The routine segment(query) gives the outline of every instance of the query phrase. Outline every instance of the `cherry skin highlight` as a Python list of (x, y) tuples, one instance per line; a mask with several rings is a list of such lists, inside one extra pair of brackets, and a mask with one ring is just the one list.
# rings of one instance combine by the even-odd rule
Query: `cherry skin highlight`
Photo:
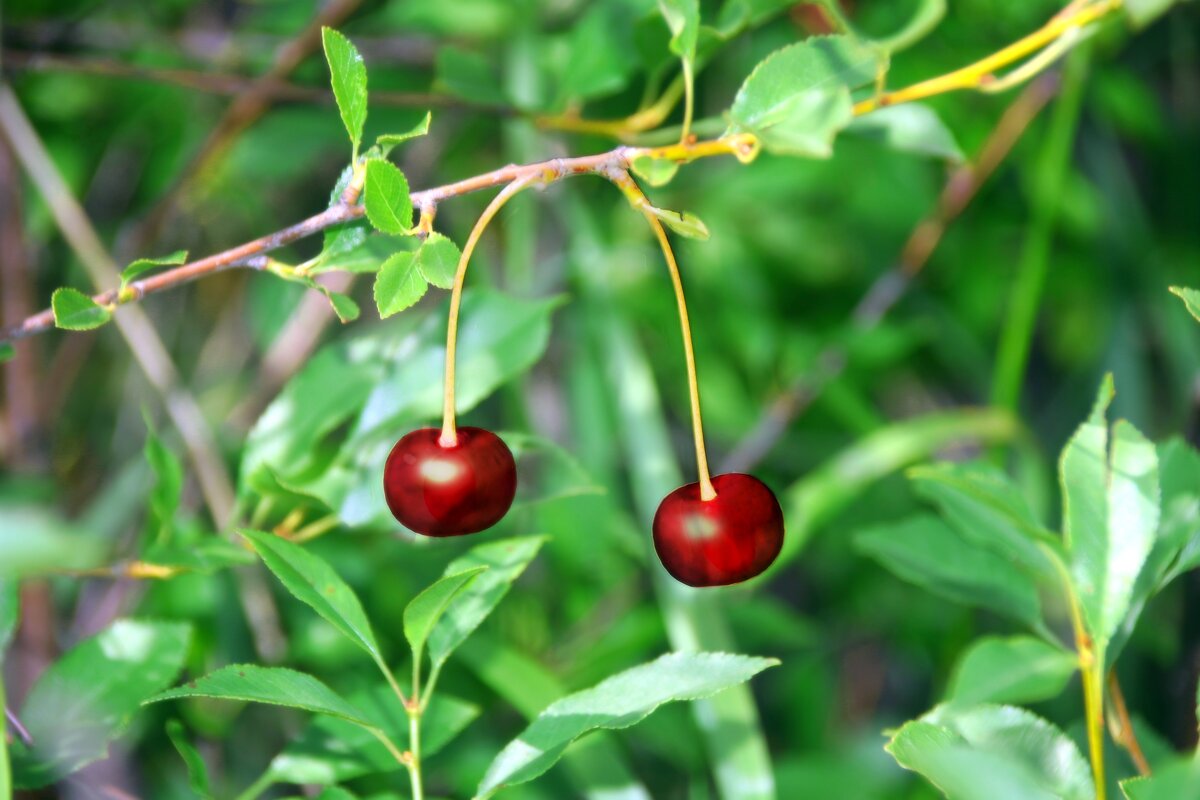
[(782, 510), (774, 494), (763, 482), (747, 474), (729, 473), (711, 479), (718, 496), (708, 501), (701, 499), (700, 483), (691, 483), (674, 490), (661, 502), (653, 521), (653, 539), (656, 552), (667, 571), (680, 582), (696, 587), (718, 586), (739, 583), (761, 574), (775, 559), (781, 550), (784, 531)]
[(433, 428), (424, 428), (408, 433), (397, 442), (387, 460), (384, 472), (384, 491), (389, 508), (398, 521), (411, 530), (428, 536), (443, 537), (471, 534), (489, 528), (504, 516), (512, 504), (517, 482), (514, 458), (505, 443), (491, 431), (475, 427), (457, 428), (457, 443), (451, 446), (440, 444), (441, 430)]

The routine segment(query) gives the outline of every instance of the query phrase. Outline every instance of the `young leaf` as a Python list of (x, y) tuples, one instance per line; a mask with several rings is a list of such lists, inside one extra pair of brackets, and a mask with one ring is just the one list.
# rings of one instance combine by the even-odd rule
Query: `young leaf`
[(1129, 20), (1135, 28), (1139, 29), (1145, 27), (1168, 11), (1179, 0), (1125, 0), (1123, 7)]
[(198, 751), (188, 738), (183, 724), (178, 719), (171, 719), (166, 726), (167, 735), (185, 763), (188, 775), (190, 788), (195, 796), (207, 800), (212, 800), (211, 784), (206, 764)]
[(478, 575), (467, 588), (452, 598), (441, 617), (436, 622), (428, 634), (428, 645), (431, 662), (435, 669), (440, 668), (452, 653), (486, 618), (505, 596), (513, 583), (523, 572), (536, 555), (545, 541), (545, 537), (533, 536), (484, 543), (475, 547), (448, 565), (444, 574), (448, 576), (486, 566), (486, 571)]
[(461, 255), (459, 248), (452, 240), (436, 232), (430, 232), (417, 250), (414, 259), (418, 269), (427, 282), (439, 288), (448, 290), (453, 287)]
[(1188, 311), (1200, 322), (1200, 290), (1175, 286), (1168, 288), (1171, 292), (1182, 299)]
[(917, 103), (906, 104), (881, 108), (863, 116), (854, 118), (846, 128), (846, 133), (876, 141), (895, 151), (940, 158), (959, 164), (965, 159), (953, 135), (942, 120), (930, 107)]
[(401, 171), (392, 163), (379, 159), (369, 159), (366, 164), (366, 180), (364, 190), (364, 200), (366, 215), (373, 226), (379, 231), (394, 235), (406, 235), (412, 227), (413, 210), (407, 180)]
[(121, 286), (124, 287), (144, 274), (162, 266), (183, 265), (187, 260), (188, 254), (187, 250), (179, 250), (165, 257), (153, 258), (145, 258), (136, 260), (127, 266), (121, 273)]
[(106, 757), (109, 743), (121, 733), (146, 698), (170, 684), (182, 669), (187, 652), (191, 629), (186, 624), (127, 620), (118, 620), (99, 634), (78, 644), (40, 676), (19, 714), (34, 743), (31, 749), (14, 746), (12, 754), (16, 786), (31, 789), (54, 782), (87, 764)]
[[(369, 730), (334, 717), (318, 716), (280, 753), (271, 761), (269, 772), (278, 782), (326, 785), (341, 783), (366, 775), (393, 772), (403, 767)], [(424, 759), (432, 756), (477, 718), (480, 708), (439, 691), (431, 699), (421, 719), (421, 754)], [(379, 684), (369, 690), (350, 696), (351, 703), (362, 709), (372, 723), (394, 742), (405, 742), (409, 735), (409, 719), (387, 684)]]
[(685, 61), (694, 61), (700, 22), (699, 0), (658, 0), (658, 6), (672, 34), (669, 46), (672, 52)]
[(962, 604), (981, 606), (1017, 619), (1031, 626), (1039, 625), (1041, 618), (1039, 597), (1033, 581), (1004, 558), (987, 549), (966, 541), (936, 516), (921, 514), (900, 522), (874, 527), (861, 532), (853, 539), (857, 548), (878, 561), (901, 578)]
[(264, 563), (296, 598), (310, 607), (345, 636), (367, 652), (383, 668), (384, 660), (368, 619), (356, 594), (326, 562), (302, 547), (270, 533), (243, 529), (238, 532), (250, 541)]
[(408, 604), (403, 615), (405, 635), (412, 649), (414, 660), (419, 662), (426, 641), (431, 631), (456, 595), (469, 585), (472, 580), (487, 569), (487, 566), (478, 566), (444, 576), (420, 593)]
[(112, 316), (112, 312), (94, 302), (90, 297), (75, 289), (68, 287), (64, 287), (55, 290), (52, 295), (51, 304), (56, 327), (67, 330), (80, 331), (95, 329), (108, 322)]
[(731, 125), (727, 133), (748, 132), (756, 134), (766, 149), (775, 153), (825, 157), (831, 155), (833, 137), (852, 120), (850, 91), (874, 80), (886, 64), (886, 58), (878, 49), (848, 36), (814, 37), (776, 51), (759, 64), (745, 81), (736, 96), (730, 112)]
[(994, 800), (998, 798), (1021, 798), (1025, 800), (1094, 800), (1095, 792), (1089, 767), (1074, 742), (1050, 723), (1025, 710), (1009, 706), (984, 705), (965, 709), (942, 705), (918, 720), (904, 724), (885, 747), (902, 767), (919, 773), (940, 789), (949, 800)]
[(377, 273), (374, 285), (374, 298), (380, 317), (385, 319), (410, 307), (419, 301), (426, 293), (428, 285), (417, 264), (417, 260), (413, 252), (402, 251), (393, 254), (382, 265)]
[(429, 130), (432, 116), (431, 112), (427, 112), (423, 119), (409, 131), (396, 134), (385, 134), (378, 137), (376, 143), (383, 157), (387, 158), (393, 148), (411, 139), (426, 135)]
[(663, 186), (671, 181), (679, 169), (679, 163), (666, 159), (661, 159), (639, 156), (630, 165), (633, 172), (652, 186)]
[(626, 728), (636, 724), (666, 702), (706, 698), (732, 686), (743, 683), (765, 669), (780, 663), (773, 659), (723, 653), (690, 653), (676, 652), (619, 673), (593, 687), (558, 700), (545, 709), (521, 735), (502, 750), (489, 767), (477, 791), (479, 798), (487, 798), (501, 788), (528, 781), (542, 774), (560, 759), (572, 741), (594, 730)]
[(1110, 375), (1105, 381), (1089, 419), (1074, 434), (1060, 457), (1060, 476), (1063, 492), (1064, 535), (1072, 580), (1089, 631), (1101, 652), (1128, 612), (1137, 577), (1153, 546), (1158, 526), (1160, 493), (1157, 458), (1154, 446), (1127, 421), (1116, 422), (1110, 434), (1105, 414), (1114, 393)]
[(1078, 656), (1061, 647), (1033, 637), (1017, 636), (1009, 638), (987, 637), (978, 640), (965, 652), (956, 669), (947, 692), (947, 701), (967, 706), (983, 703), (1030, 703), (1050, 699), (1059, 695), (1078, 667)]
[(352, 143), (352, 160), (357, 160), (367, 111), (367, 73), (362, 57), (354, 46), (345, 36), (325, 26), (322, 30), (322, 41), (331, 76), (331, 84), (338, 109)]
[(685, 237), (704, 241), (708, 239), (710, 235), (708, 229), (700, 219), (692, 213), (660, 209), (646, 204), (643, 209), (658, 219), (675, 232)]
[(246, 664), (235, 664), (217, 670), (182, 686), (159, 693), (145, 700), (143, 705), (174, 699), (190, 697), (203, 697), (251, 702), (295, 708), (319, 714), (333, 716), (364, 727), (373, 727), (365, 715), (316, 678), (301, 672), (281, 667), (263, 667)]

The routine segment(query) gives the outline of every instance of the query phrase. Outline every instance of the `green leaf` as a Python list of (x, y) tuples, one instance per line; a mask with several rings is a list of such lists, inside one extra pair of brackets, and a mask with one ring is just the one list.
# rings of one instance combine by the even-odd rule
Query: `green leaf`
[(462, 591), (481, 573), (489, 568), (484, 565), (445, 575), (414, 598), (405, 609), (403, 617), (405, 635), (413, 652), (414, 660), (419, 662), (426, 642), (432, 630), (457, 594)]
[(310, 607), (345, 636), (364, 650), (386, 671), (385, 662), (367, 617), (357, 596), (327, 562), (298, 545), (273, 534), (259, 531), (242, 529), (238, 532), (251, 542), (259, 556), (292, 595)]
[(1200, 290), (1174, 286), (1168, 288), (1171, 292), (1182, 299), (1188, 311), (1195, 318), (1200, 322)]
[(35, 745), (30, 750), (14, 741), (12, 754), (16, 786), (31, 789), (54, 782), (87, 764), (107, 756), (109, 743), (123, 731), (144, 700), (171, 683), (182, 669), (187, 653), (191, 629), (186, 624), (127, 620), (118, 620), (99, 634), (78, 644), (40, 676), (19, 714)]
[(155, 484), (148, 497), (148, 505), (155, 529), (154, 540), (159, 543), (166, 543), (170, 539), (174, 524), (174, 518), (181, 499), (183, 476), (183, 467), (173, 453), (163, 445), (147, 419), (147, 435), (144, 447), (144, 454), (155, 476)]
[(255, 563), (255, 556), (245, 548), (219, 536), (201, 534), (180, 542), (176, 536), (169, 544), (153, 544), (142, 551), (141, 560), (151, 564), (204, 574), (211, 574), (223, 569)]
[(76, 526), (41, 508), (22, 505), (0, 506), (0, 580), (70, 569), (83, 569), (99, 565), (104, 557), (104, 549), (98, 540)]
[(144, 274), (162, 266), (182, 265), (187, 262), (188, 250), (178, 250), (167, 256), (156, 258), (146, 258), (135, 260), (124, 269), (121, 274), (121, 286), (124, 287)]
[(743, 683), (766, 668), (778, 664), (778, 660), (722, 653), (672, 653), (612, 676), (594, 687), (565, 697), (548, 706), (521, 735), (502, 750), (489, 767), (477, 791), (479, 797), (486, 798), (501, 788), (530, 780), (542, 774), (561, 758), (568, 745), (580, 736), (598, 729), (621, 729), (637, 724), (664, 703), (709, 697), (732, 686)]
[(978, 640), (965, 653), (958, 664), (947, 692), (947, 701), (966, 706), (987, 703), (1029, 703), (1052, 699), (1060, 694), (1078, 667), (1078, 656), (1061, 647), (1041, 639), (1025, 636), (1005, 637), (985, 637)]
[(390, 162), (379, 159), (371, 159), (366, 162), (366, 180), (364, 190), (364, 200), (366, 215), (373, 226), (381, 232), (396, 235), (407, 235), (412, 227), (413, 210), (407, 180), (401, 171)]
[(943, 516), (969, 541), (1005, 556), (1015, 564), (1044, 580), (1059, 581), (1057, 568), (1047, 550), (1054, 552), (1061, 550), (1060, 540), (1037, 521), (1020, 491), (1002, 471), (984, 462), (968, 464), (945, 463), (915, 467), (908, 472), (918, 494), (935, 504)]
[(384, 261), (396, 251), (397, 242), (390, 237), (373, 232), (363, 223), (359, 223), (356, 227), (348, 230), (331, 242), (327, 239), (326, 248), (308, 271), (308, 275), (316, 275), (327, 272), (340, 271), (358, 274), (377, 272)]
[(646, 204), (644, 210), (654, 216), (675, 232), (685, 237), (703, 241), (708, 239), (710, 235), (708, 229), (700, 219), (692, 213), (660, 209)]
[(507, 593), (512, 584), (523, 572), (539, 551), (546, 537), (532, 536), (488, 542), (478, 545), (449, 564), (444, 572), (446, 576), (461, 574), (472, 569), (485, 568), (465, 589), (453, 597), (428, 634), (428, 644), (431, 663), (438, 670), (458, 646), (470, 636), (495, 608)]
[(878, 109), (868, 114), (854, 118), (846, 128), (847, 133), (878, 142), (892, 150), (943, 159), (960, 164), (965, 158), (953, 135), (935, 111), (925, 105), (917, 103), (907, 103)]
[(1025, 710), (1009, 706), (983, 706), (965, 709), (942, 705), (917, 721), (905, 723), (885, 747), (902, 767), (918, 772), (942, 791), (949, 800), (995, 800), (999, 798), (1021, 798), (1025, 800), (1094, 800), (1095, 792), (1089, 767), (1074, 742), (1050, 723)]
[(1164, 766), (1156, 765), (1152, 776), (1131, 778), (1120, 783), (1121, 788), (1127, 800), (1182, 800), (1186, 798), (1200, 797), (1200, 759), (1193, 758), (1179, 758)]
[[(332, 717), (320, 716), (313, 719), (300, 735), (272, 760), (268, 771), (278, 782), (329, 785), (344, 782), (366, 775), (392, 772), (403, 768), (374, 735), (363, 727)], [(435, 754), (479, 716), (479, 707), (438, 691), (431, 699), (421, 719), (421, 756), (426, 759)], [(409, 720), (388, 684), (379, 684), (369, 690), (350, 697), (354, 705), (362, 709), (372, 724), (397, 743), (407, 741), (409, 733)]]
[(698, 0), (658, 0), (658, 6), (672, 34), (669, 46), (672, 52), (685, 61), (694, 61), (700, 22), (700, 10)]
[(1016, 619), (1032, 627), (1039, 625), (1041, 620), (1039, 597), (1033, 581), (1003, 557), (967, 541), (937, 517), (922, 514), (897, 523), (877, 526), (860, 532), (854, 539), (856, 547), (902, 578), (935, 593), (965, 605), (979, 606)]
[(290, 282), (298, 283), (325, 296), (339, 320), (343, 323), (354, 321), (360, 314), (360, 310), (356, 302), (347, 295), (337, 292), (306, 274), (302, 274), (294, 270), (288, 269), (273, 272), (279, 277)]
[(423, 119), (408, 131), (401, 133), (380, 135), (376, 140), (376, 144), (380, 149), (382, 155), (385, 159), (395, 147), (409, 140), (428, 134), (432, 117), (431, 112), (427, 112)]
[(774, 153), (824, 157), (831, 155), (833, 139), (852, 119), (850, 90), (874, 80), (886, 64), (886, 58), (878, 49), (847, 36), (813, 37), (774, 52), (759, 64), (742, 85), (731, 108), (729, 133), (750, 132), (759, 137), (764, 148)]
[(175, 748), (185, 763), (188, 775), (189, 785), (194, 795), (205, 800), (211, 800), (212, 796), (211, 785), (206, 764), (198, 751), (188, 738), (183, 724), (179, 720), (173, 719), (166, 724), (166, 731)]
[(263, 667), (246, 664), (235, 664), (217, 670), (182, 686), (159, 693), (146, 700), (145, 704), (190, 697), (202, 697), (260, 703), (294, 708), (335, 717), (366, 727), (372, 726), (363, 713), (342, 698), (322, 682), (307, 674), (281, 667)]
[(461, 255), (459, 248), (452, 240), (436, 232), (430, 232), (416, 251), (415, 262), (425, 280), (439, 288), (448, 290), (453, 287)]
[(1123, 7), (1127, 16), (1134, 28), (1139, 29), (1145, 27), (1163, 15), (1175, 5), (1178, 0), (1124, 0)]
[(0, 579), (0, 667), (3, 666), (6, 650), (19, 621), (20, 604), (19, 585), (16, 580), (6, 579)]
[(422, 298), (428, 289), (428, 285), (418, 266), (414, 252), (397, 252), (387, 259), (380, 268), (374, 284), (374, 298), (381, 318), (387, 318), (414, 305)]
[(112, 316), (112, 311), (99, 305), (88, 296), (73, 288), (65, 287), (54, 290), (51, 302), (56, 327), (67, 330), (80, 331), (95, 329), (108, 322)]
[(1060, 457), (1060, 476), (1064, 499), (1064, 536), (1072, 581), (1088, 629), (1101, 653), (1124, 619), (1132, 599), (1134, 583), (1153, 546), (1159, 521), (1160, 491), (1156, 450), (1131, 424), (1119, 420), (1109, 433), (1105, 412), (1114, 394), (1111, 376), (1105, 380), (1089, 420), (1079, 427)]
[(562, 63), (553, 73), (557, 81), (557, 96), (554, 106), (576, 105), (581, 101), (613, 94), (626, 87), (637, 68), (637, 59), (633, 49), (633, 22), (630, 18), (630, 10), (618, 4), (606, 3), (590, 3), (561, 43)]
[(670, 182), (678, 171), (679, 166), (677, 162), (666, 159), (652, 158), (644, 156), (638, 156), (630, 165), (632, 170), (647, 183), (652, 186), (661, 186)]
[(362, 57), (352, 43), (344, 36), (331, 28), (322, 27), (323, 45), (331, 76), (331, 84), (338, 109), (352, 144), (353, 159), (357, 159), (367, 112), (367, 73)]

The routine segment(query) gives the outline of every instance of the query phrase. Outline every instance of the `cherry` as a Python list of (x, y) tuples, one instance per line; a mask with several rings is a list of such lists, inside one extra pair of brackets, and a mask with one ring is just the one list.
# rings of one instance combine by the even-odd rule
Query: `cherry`
[(384, 469), (384, 491), (390, 510), (405, 527), (427, 536), (442, 537), (470, 534), (489, 528), (504, 516), (512, 504), (517, 482), (514, 458), (503, 440), (490, 431), (476, 427), (459, 427), (453, 445), (442, 444), (442, 430), (431, 428), (415, 430), (402, 437), (392, 449)]
[(653, 521), (653, 538), (656, 551), (666, 570), (679, 581), (694, 587), (717, 586), (739, 583), (761, 574), (775, 559), (781, 550), (784, 535), (783, 514), (774, 493), (762, 482), (748, 474), (730, 473), (717, 476), (711, 480), (717, 496), (704, 500), (699, 482), (687, 484), (673, 491), (661, 502)]

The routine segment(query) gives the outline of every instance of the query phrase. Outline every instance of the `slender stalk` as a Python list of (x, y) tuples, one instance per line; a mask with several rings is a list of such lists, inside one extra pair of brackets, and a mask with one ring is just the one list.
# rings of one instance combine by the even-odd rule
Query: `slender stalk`
[[(7, 740), (7, 724), (4, 720), (0, 725), (0, 800), (12, 800), (12, 786), (11, 771), (8, 753)], [(5, 707), (6, 697), (2, 670), (0, 670), (0, 707)]]
[(1149, 776), (1152, 771), (1138, 741), (1115, 670), (1110, 670), (1108, 674), (1109, 699), (1113, 713), (1110, 717), (1110, 732), (1113, 740), (1127, 751), (1141, 776)]
[[(455, 412), (455, 367), (458, 321), (462, 293), (469, 261), (475, 247), (484, 230), (499, 211), (509, 200), (539, 177), (537, 172), (519, 178), (510, 183), (491, 201), (475, 224), (461, 253), (451, 294), (447, 334), (444, 381), (443, 425), (439, 443), (446, 448), (457, 443)], [(414, 695), (417, 690), (414, 683)]]
[(422, 699), (420, 684), (421, 651), (414, 652), (412, 675), (412, 702), (404, 704), (409, 718), (409, 741), (408, 764), (413, 800), (423, 800), (423, 781), (421, 768), (420, 741), (420, 724), (424, 706), (428, 698)]
[(614, 175), (612, 179), (634, 206), (643, 214), (658, 240), (667, 264), (676, 299), (686, 362), (692, 421), (701, 499), (707, 501), (716, 498), (716, 491), (712, 484), (704, 439), (697, 373), (690, 322), (681, 278), (676, 259), (665, 229), (659, 219), (646, 209), (650, 203), (632, 178), (627, 174)]
[(275, 783), (274, 775), (268, 770), (260, 775), (260, 776), (236, 797), (236, 800), (255, 800), (265, 791)]
[(684, 112), (680, 142), (686, 142), (690, 136), (694, 110), (694, 92), (693, 69), (691, 60), (683, 59), (682, 66), (685, 85)]

